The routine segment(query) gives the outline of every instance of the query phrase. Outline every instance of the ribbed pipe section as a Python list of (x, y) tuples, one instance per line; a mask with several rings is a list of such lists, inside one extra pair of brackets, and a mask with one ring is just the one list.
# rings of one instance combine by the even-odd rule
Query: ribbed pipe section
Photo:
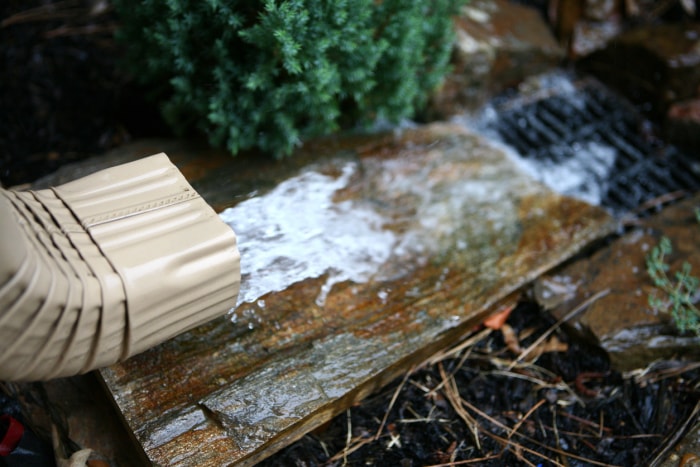
[(163, 153), (145, 159), (102, 171), (56, 188), (31, 192), (0, 191), (0, 366), (0, 380), (37, 380), (73, 375), (111, 364), (143, 351), (167, 339), (224, 313), (235, 305), (240, 283), (240, 258), (234, 233), (199, 196)]

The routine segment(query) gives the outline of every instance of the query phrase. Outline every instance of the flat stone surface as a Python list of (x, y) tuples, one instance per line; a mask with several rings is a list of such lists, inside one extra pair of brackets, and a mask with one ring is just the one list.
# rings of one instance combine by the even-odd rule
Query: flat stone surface
[[(242, 257), (241, 302), (230, 313), (100, 373), (126, 421), (152, 463), (159, 465), (252, 465), (315, 428), (432, 353), (465, 334), (500, 301), (614, 228), (614, 221), (602, 209), (555, 194), (520, 172), (507, 156), (467, 130), (454, 125), (436, 125), (369, 137), (329, 140), (307, 148), (283, 164), (252, 157), (231, 158), (198, 146), (172, 142), (142, 142), (102, 160), (104, 165), (164, 150), (238, 234)], [(42, 183), (56, 183), (68, 171)]]
[(563, 317), (579, 303), (605, 290), (610, 291), (569, 322), (585, 333), (591, 332), (609, 354), (613, 365), (620, 370), (644, 368), (654, 360), (700, 356), (700, 338), (691, 336), (679, 337), (667, 314), (659, 314), (648, 305), (649, 293), (657, 293), (646, 269), (645, 257), (663, 236), (669, 237), (673, 246), (673, 254), (668, 257), (671, 273), (679, 271), (685, 260), (693, 266), (693, 274), (697, 277), (700, 263), (700, 227), (696, 220), (694, 210), (700, 208), (700, 193), (642, 221), (640, 226), (587, 258), (536, 279), (534, 289), (539, 301), (559, 318)]

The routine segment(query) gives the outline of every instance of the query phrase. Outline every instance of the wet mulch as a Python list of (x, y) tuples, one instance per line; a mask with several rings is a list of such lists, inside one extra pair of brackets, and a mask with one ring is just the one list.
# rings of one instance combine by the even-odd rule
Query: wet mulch
[(696, 362), (659, 362), (651, 367), (624, 374), (611, 369), (606, 354), (593, 343), (576, 337), (533, 303), (524, 302), (518, 305), (502, 329), (480, 328), (467, 340), (434, 356), (430, 360), (361, 403), (262, 463), (266, 466), (377, 465), (415, 466), (436, 465), (538, 465), (573, 466), (596, 465), (652, 465), (672, 447), (695, 418), (700, 397), (700, 371)]

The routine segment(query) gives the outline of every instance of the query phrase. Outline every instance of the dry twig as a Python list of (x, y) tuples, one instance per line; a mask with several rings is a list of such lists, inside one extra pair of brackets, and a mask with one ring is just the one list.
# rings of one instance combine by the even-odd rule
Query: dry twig
[(667, 378), (678, 376), (683, 373), (700, 368), (700, 362), (670, 362), (668, 361), (662, 362), (654, 361), (645, 368), (640, 370), (635, 370), (628, 372), (623, 375), (626, 379), (632, 377), (637, 384), (652, 384)]
[(696, 404), (693, 410), (690, 414), (677, 429), (674, 429), (663, 442), (661, 447), (656, 454), (647, 465), (651, 467), (655, 467), (661, 464), (668, 454), (685, 434), (692, 424), (697, 423), (698, 417), (700, 414), (700, 401), (696, 403)]
[(328, 459), (327, 463), (331, 463), (343, 459), (343, 465), (347, 465), (347, 457), (365, 445), (377, 441), (381, 435), (389, 415), (396, 401), (401, 390), (414, 370), (413, 368), (406, 372), (402, 381), (395, 391), (378, 429), (374, 436), (368, 437), (362, 437), (353, 438), (352, 433), (351, 416), (350, 409), (346, 410), (347, 422), (347, 431), (346, 444), (343, 450)]
[(479, 438), (479, 426), (475, 419), (463, 408), (461, 403), (463, 400), (459, 394), (453, 375), (448, 376), (445, 371), (441, 361), (438, 364), (439, 371), (445, 388), (443, 392), (455, 411), (465, 423), (472, 435), (475, 444), (478, 450), (481, 450), (481, 446)]
[[(518, 437), (543, 448), (547, 450), (566, 457), (578, 460), (599, 466), (608, 467), (614, 467), (609, 464), (600, 462), (571, 453), (543, 444), (528, 436), (518, 432), (514, 432)], [(486, 419), (491, 423), (503, 429), (509, 434), (514, 431), (508, 426), (502, 423), (490, 416), (467, 401), (462, 398), (462, 402), (467, 409)], [(487, 430), (484, 432), (495, 439), (496, 435), (495, 435)], [(531, 451), (540, 457), (545, 457), (541, 454), (536, 452), (537, 451), (528, 450), (529, 453)], [(557, 465), (563, 465), (551, 459), (546, 459)]]
[(575, 316), (584, 310), (593, 303), (603, 297), (610, 293), (610, 289), (605, 289), (595, 294), (577, 306), (571, 311), (564, 316), (546, 331), (527, 348), (513, 361), (508, 370), (510, 370), (523, 360), (536, 348), (552, 333), (558, 329), (561, 325)]
[(677, 191), (673, 191), (646, 201), (638, 206), (638, 207), (623, 217), (620, 223), (625, 226), (632, 226), (641, 224), (640, 216), (644, 213), (653, 209), (659, 209), (665, 205), (688, 196), (688, 193), (682, 190)]
[(424, 361), (418, 368), (421, 368), (434, 365), (450, 357), (459, 353), (466, 348), (472, 347), (490, 335), (493, 331), (488, 328), (484, 328), (484, 329), (475, 334), (472, 335), (454, 347), (438, 352)]

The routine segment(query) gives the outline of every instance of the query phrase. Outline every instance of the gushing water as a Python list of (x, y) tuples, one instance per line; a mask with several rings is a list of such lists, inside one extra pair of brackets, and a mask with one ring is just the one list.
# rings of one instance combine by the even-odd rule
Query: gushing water
[[(531, 139), (541, 141), (541, 145), (525, 154), (509, 143), (509, 136), (504, 136), (504, 129), (501, 122), (503, 111), (493, 104), (488, 104), (475, 116), (467, 115), (454, 118), (457, 122), (475, 130), (502, 144), (502, 148), (521, 169), (556, 192), (583, 200), (594, 205), (600, 205), (608, 190), (608, 181), (618, 155), (618, 150), (587, 132), (572, 125), (570, 137), (580, 130), (582, 134), (574, 140), (550, 141), (537, 132), (545, 130), (531, 128), (527, 118), (522, 117), (517, 120), (519, 129)], [(555, 95), (562, 105), (559, 109), (562, 113), (571, 112), (573, 121), (586, 111), (588, 97), (573, 83), (571, 76), (565, 73), (558, 72), (538, 77), (523, 84), (521, 91), (525, 98), (507, 106), (506, 112), (514, 112), (529, 115), (527, 109), (540, 99)]]
[(348, 162), (342, 167), (340, 176), (335, 177), (312, 171), (306, 171), (280, 184), (269, 193), (243, 202), (222, 212), (220, 217), (235, 228), (239, 243), (242, 281), (239, 303), (252, 302), (268, 292), (280, 291), (299, 281), (329, 274), (318, 301), (323, 300), (333, 284), (346, 280), (365, 281), (389, 256), (396, 240), (394, 232), (382, 228), (382, 219), (376, 212), (348, 201), (333, 202), (333, 196), (336, 191), (346, 186), (351, 176), (357, 169), (357, 163)]
[(599, 205), (608, 189), (607, 181), (616, 159), (618, 151), (613, 147), (593, 141), (587, 141), (572, 148), (573, 157), (556, 162), (527, 158), (516, 156), (515, 160), (524, 171), (556, 192), (583, 200), (594, 205)]
[(439, 158), (440, 152), (422, 151), (396, 159), (370, 158), (353, 161), (330, 161), (333, 170), (308, 169), (279, 185), (270, 192), (245, 201), (221, 213), (221, 218), (235, 229), (238, 236), (242, 277), (239, 304), (254, 302), (268, 293), (281, 291), (306, 279), (325, 277), (315, 302), (322, 307), (335, 284), (348, 280), (357, 283), (395, 279), (435, 258), (436, 252), (448, 252), (452, 261), (459, 262), (462, 255), (469, 256), (462, 267), (484, 268), (485, 264), (472, 261), (474, 256), (487, 255), (495, 248), (507, 248), (518, 236), (516, 198), (537, 192), (536, 185), (503, 157), (479, 147), (476, 138), (464, 139), (462, 146)]

